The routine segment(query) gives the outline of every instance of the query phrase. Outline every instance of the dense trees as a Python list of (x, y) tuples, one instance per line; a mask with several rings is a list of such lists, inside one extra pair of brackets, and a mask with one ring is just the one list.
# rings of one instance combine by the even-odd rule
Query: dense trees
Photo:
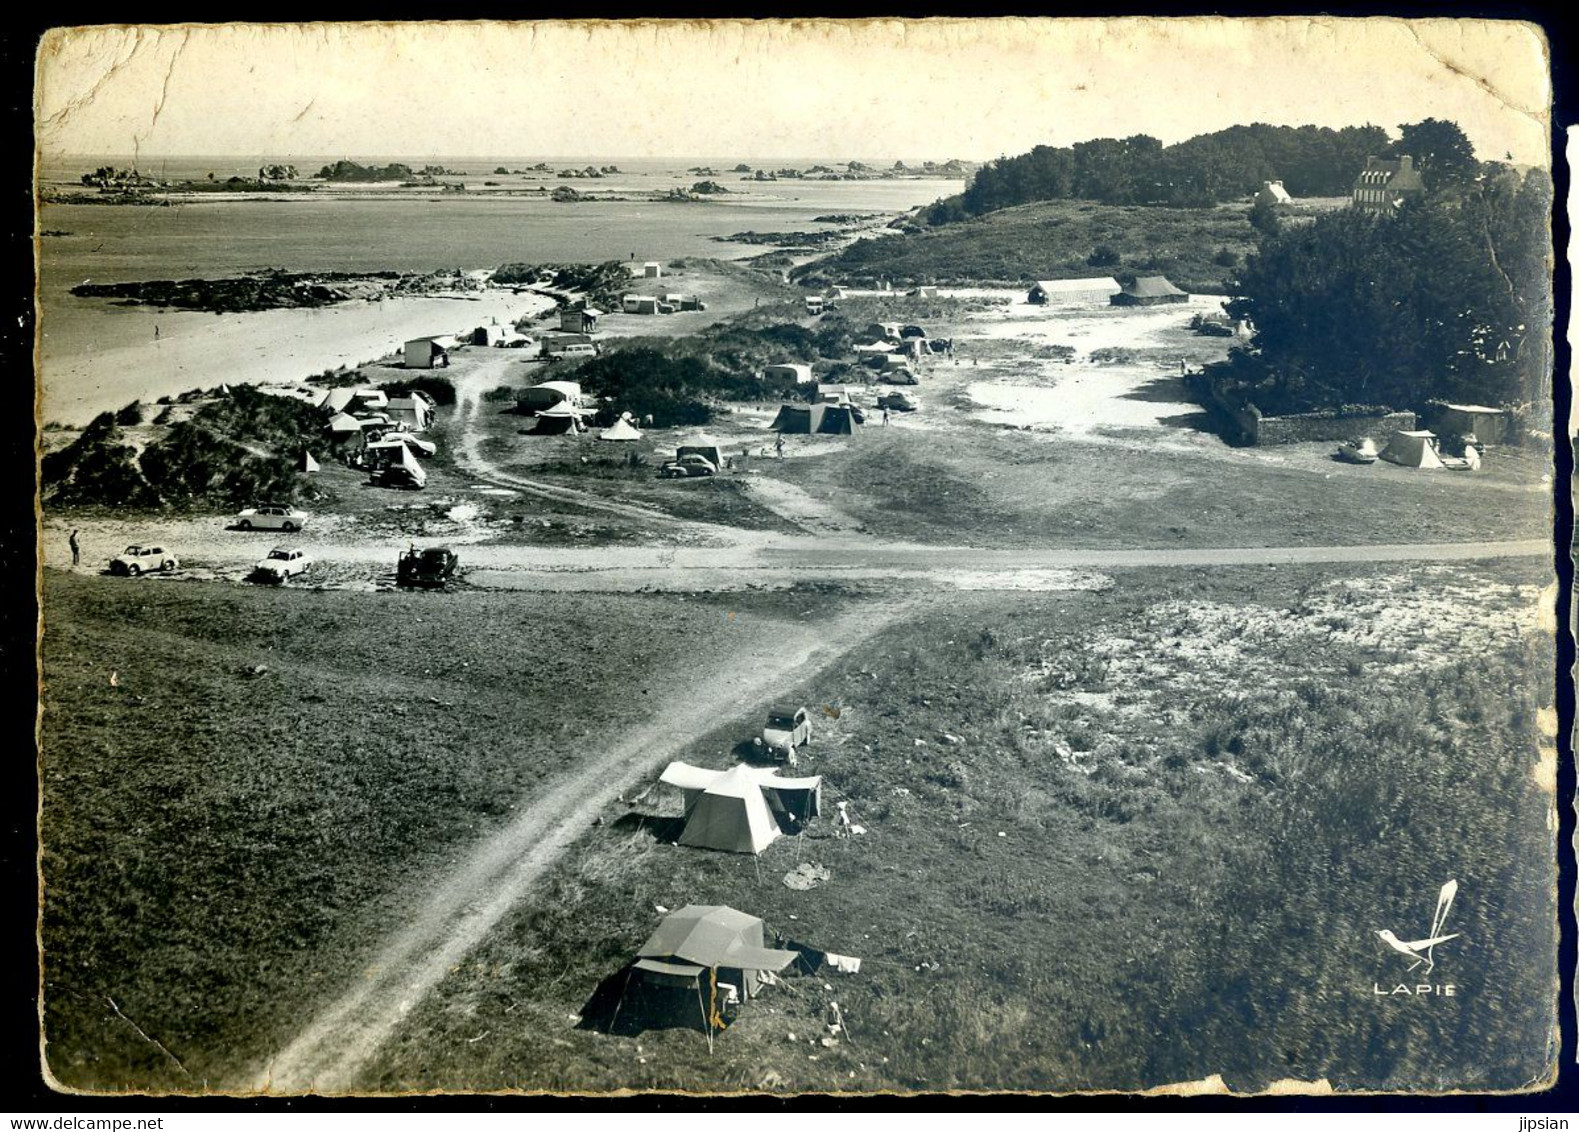
[(1252, 399), (1265, 411), (1295, 411), (1361, 403), (1413, 408), (1434, 397), (1497, 404), (1546, 398), (1550, 320), (1550, 179), (1538, 169), (1523, 176), (1506, 166), (1483, 165), (1474, 179), (1459, 183), (1453, 171), (1461, 157), (1451, 150), (1433, 150), (1432, 164), (1449, 170), (1449, 182), (1388, 216), (1348, 208), (1265, 238), (1258, 254), (1249, 258), (1238, 277), (1230, 313), (1253, 323), (1255, 353), (1237, 358), (1237, 371), (1253, 384)]
[[(1036, 200), (1085, 199), (1114, 204), (1161, 204), (1177, 206), (1204, 206), (1244, 196), (1258, 189), (1265, 180), (1281, 180), (1294, 196), (1345, 196), (1367, 156), (1386, 153), (1390, 141), (1382, 127), (1368, 126), (1334, 130), (1316, 126), (1287, 127), (1253, 124), (1202, 135), (1168, 147), (1146, 134), (1122, 139), (1100, 138), (1065, 147), (1038, 146), (1026, 154), (998, 159), (977, 171), (963, 195), (938, 202), (923, 214), (928, 223), (937, 225)], [(1450, 139), (1435, 129), (1423, 135), (1451, 166), (1457, 158)]]

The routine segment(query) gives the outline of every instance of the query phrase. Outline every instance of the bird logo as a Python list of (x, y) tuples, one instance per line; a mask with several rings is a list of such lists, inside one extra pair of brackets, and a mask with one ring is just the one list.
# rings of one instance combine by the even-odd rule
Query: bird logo
[(1390, 929), (1379, 930), (1376, 934), (1394, 950), (1414, 960), (1407, 970), (1412, 971), (1424, 964), (1427, 976), (1434, 967), (1434, 947), (1457, 938), (1460, 933), (1441, 934), (1450, 909), (1457, 892), (1458, 885), (1456, 879), (1447, 881), (1441, 888), (1428, 937), (1412, 941), (1400, 940)]

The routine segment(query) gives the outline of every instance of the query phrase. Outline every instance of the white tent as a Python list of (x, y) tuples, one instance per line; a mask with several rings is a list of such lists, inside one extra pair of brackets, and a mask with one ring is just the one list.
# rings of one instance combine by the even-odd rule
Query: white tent
[(611, 426), (603, 430), (599, 437), (600, 440), (611, 441), (635, 441), (640, 439), (642, 435), (641, 431), (635, 428), (628, 419), (622, 417)]
[(772, 768), (759, 768), (740, 763), (726, 772), (702, 769), (682, 762), (672, 762), (665, 770), (659, 781), (682, 790), (685, 800), (686, 825), (678, 842), (683, 845), (727, 851), (758, 854), (782, 833), (775, 814), (783, 814), (801, 825), (820, 812), (821, 777), (780, 778)]
[(1395, 432), (1387, 446), (1380, 454), (1381, 459), (1406, 467), (1430, 469), (1439, 469), (1445, 467), (1438, 455), (1438, 438), (1430, 431), (1400, 431)]
[(1285, 188), (1282, 181), (1263, 181), (1263, 186), (1256, 195), (1256, 202), (1267, 205), (1289, 204), (1293, 200)]
[(320, 469), (319, 462), (309, 453), (303, 453), (302, 470), (307, 473), (317, 473)]

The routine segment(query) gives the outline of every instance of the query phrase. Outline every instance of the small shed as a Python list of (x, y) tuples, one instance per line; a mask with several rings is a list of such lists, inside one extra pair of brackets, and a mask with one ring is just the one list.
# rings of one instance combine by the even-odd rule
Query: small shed
[(1121, 292), (1110, 297), (1110, 304), (1116, 306), (1149, 306), (1187, 302), (1189, 294), (1177, 288), (1163, 276), (1138, 277), (1134, 282), (1122, 288)]
[(427, 369), (449, 366), (449, 351), (457, 344), (454, 338), (447, 336), (430, 336), (408, 340), (403, 347), (405, 368)]
[(603, 312), (589, 306), (579, 308), (567, 308), (560, 311), (560, 329), (566, 332), (578, 334), (590, 334), (596, 331), (598, 319)]
[(662, 267), (661, 263), (654, 261), (648, 261), (643, 264), (642, 276), (646, 278), (660, 278), (662, 275)]
[(1508, 413), (1504, 410), (1481, 405), (1433, 402), (1427, 406), (1426, 417), (1434, 431), (1441, 435), (1465, 435), (1471, 433), (1484, 444), (1500, 444), (1505, 441), (1508, 429)]
[(796, 385), (813, 383), (815, 380), (811, 366), (807, 364), (787, 363), (781, 363), (766, 366), (763, 371), (763, 378), (768, 381), (779, 380), (793, 381)]
[(1117, 280), (1109, 277), (1037, 281), (1027, 294), (1027, 302), (1035, 305), (1066, 306), (1100, 305), (1109, 301), (1122, 290)]

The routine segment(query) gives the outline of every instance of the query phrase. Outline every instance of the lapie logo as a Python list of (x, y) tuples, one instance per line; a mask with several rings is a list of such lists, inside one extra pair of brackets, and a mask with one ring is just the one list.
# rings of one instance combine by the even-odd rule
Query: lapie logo
[[(1399, 955), (1412, 960), (1406, 972), (1412, 972), (1424, 966), (1423, 976), (1430, 977), (1436, 963), (1434, 951), (1437, 947), (1458, 938), (1461, 933), (1444, 934), (1444, 928), (1458, 889), (1457, 880), (1449, 880), (1441, 888), (1428, 933), (1422, 938), (1411, 940), (1401, 939), (1391, 928), (1376, 931), (1377, 936)], [(1373, 985), (1373, 994), (1381, 996), (1432, 996), (1455, 997), (1457, 988), (1452, 984), (1425, 983), (1399, 984), (1390, 990), (1382, 989), (1378, 983)]]

